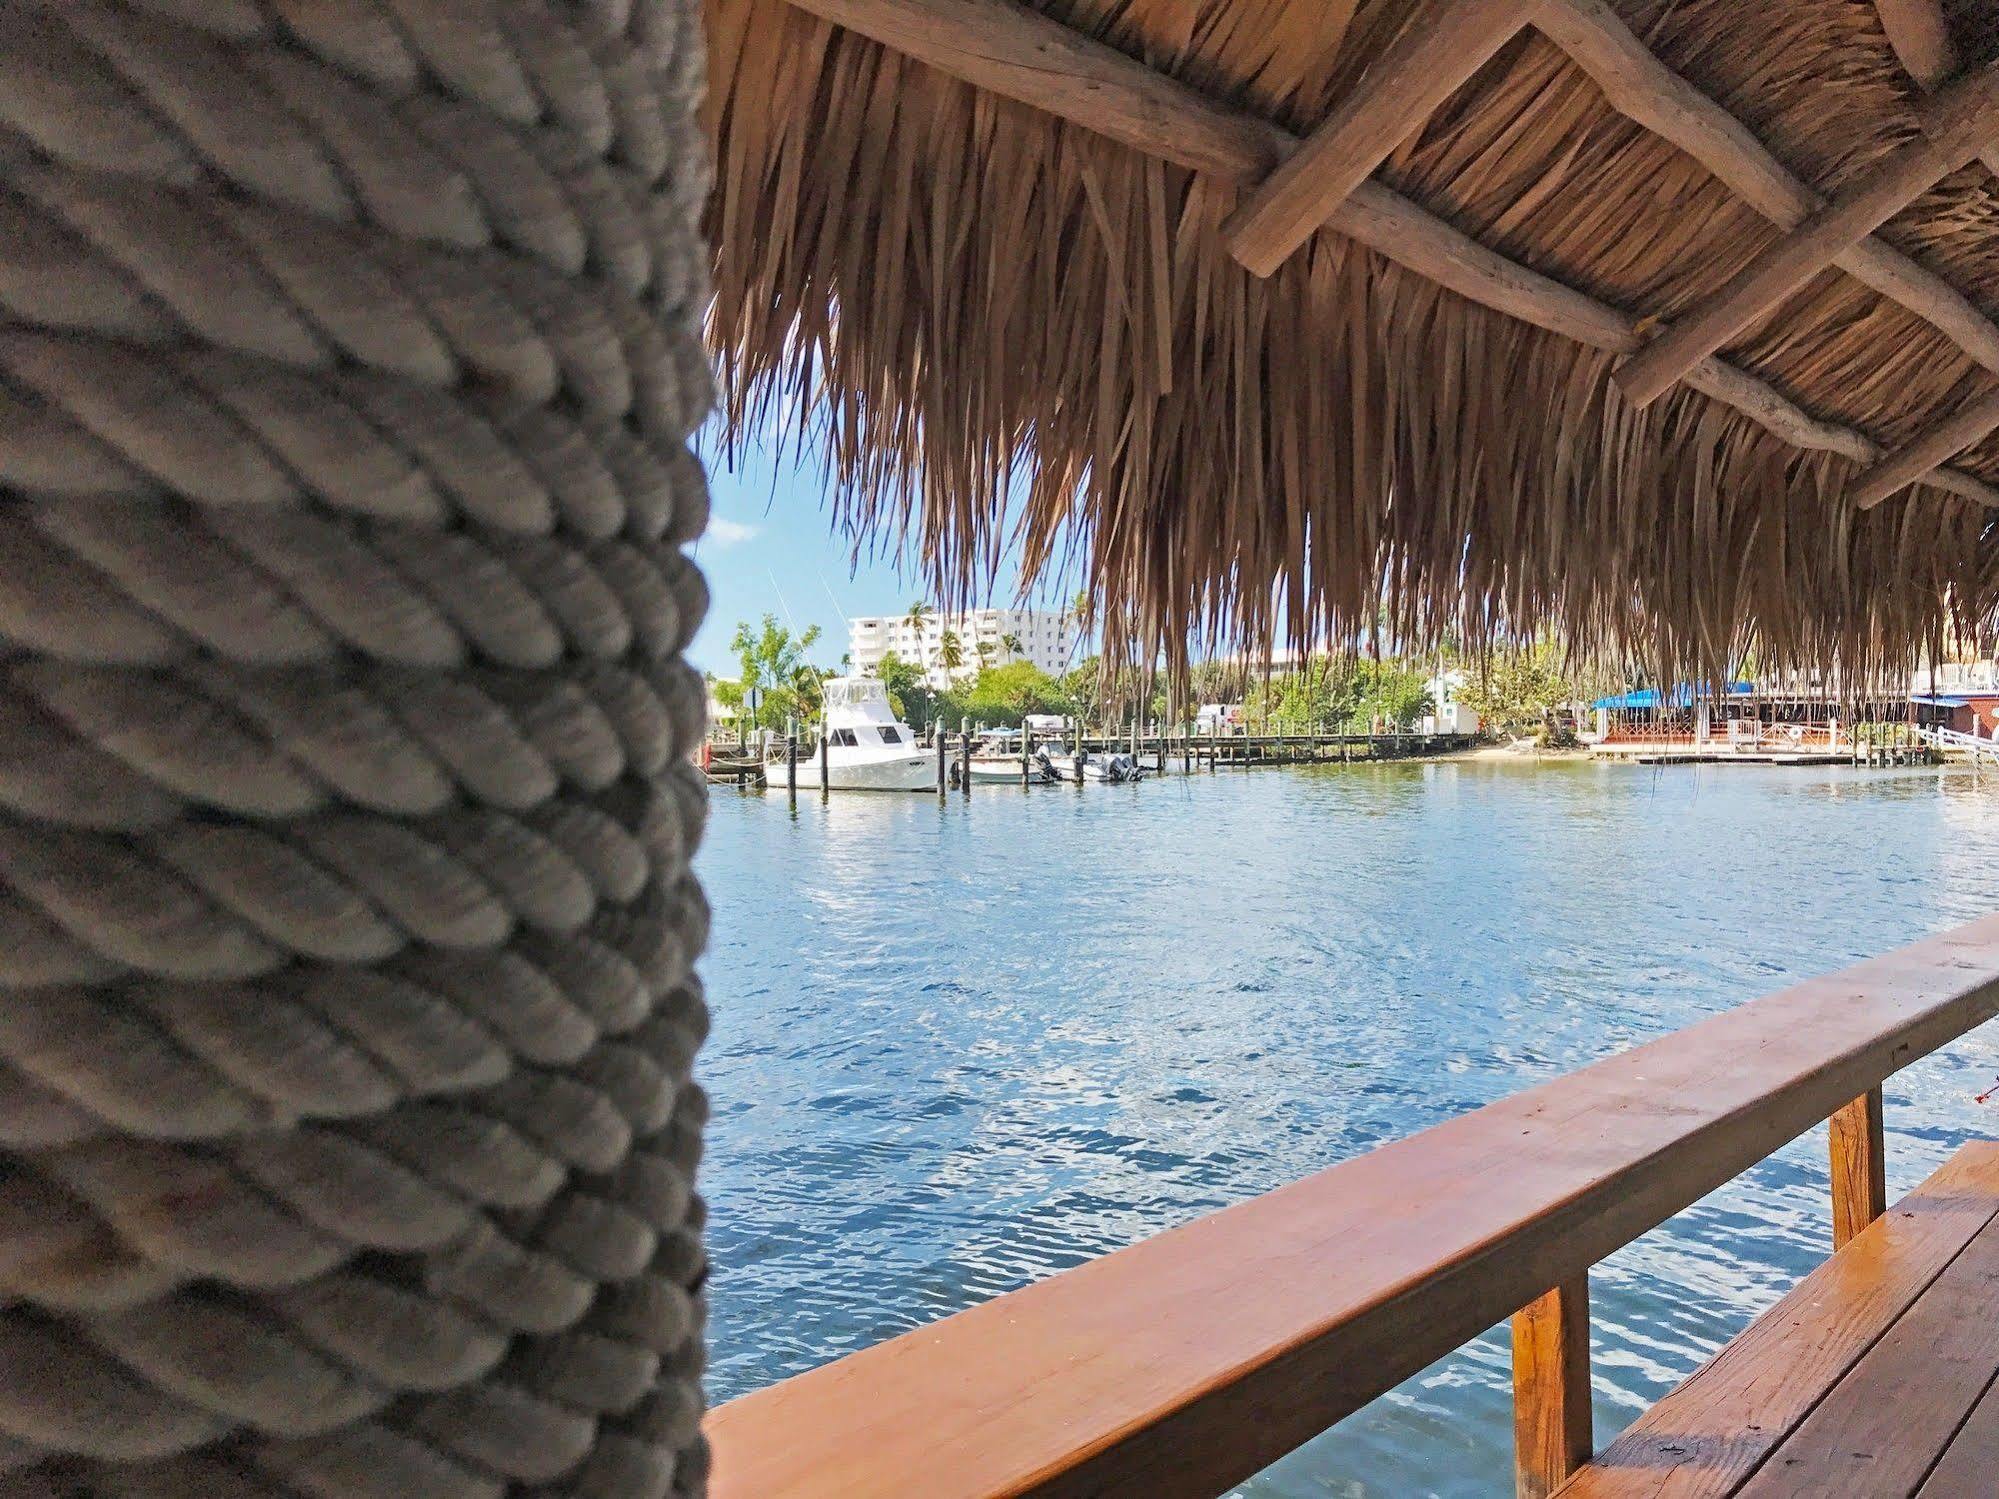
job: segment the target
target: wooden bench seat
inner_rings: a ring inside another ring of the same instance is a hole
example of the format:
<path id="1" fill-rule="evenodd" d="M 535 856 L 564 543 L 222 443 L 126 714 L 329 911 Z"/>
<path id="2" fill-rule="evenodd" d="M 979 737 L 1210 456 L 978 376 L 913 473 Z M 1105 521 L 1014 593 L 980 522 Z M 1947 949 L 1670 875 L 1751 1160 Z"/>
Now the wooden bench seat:
<path id="1" fill-rule="evenodd" d="M 1982 1141 L 1962 1148 L 1944 1167 L 1812 1273 L 1671 1395 L 1659 1402 L 1559 1490 L 1560 1499 L 1802 1499 L 1806 1496 L 1918 1496 L 1922 1499 L 1991 1499 L 1999 1488 L 1999 1146 Z"/>

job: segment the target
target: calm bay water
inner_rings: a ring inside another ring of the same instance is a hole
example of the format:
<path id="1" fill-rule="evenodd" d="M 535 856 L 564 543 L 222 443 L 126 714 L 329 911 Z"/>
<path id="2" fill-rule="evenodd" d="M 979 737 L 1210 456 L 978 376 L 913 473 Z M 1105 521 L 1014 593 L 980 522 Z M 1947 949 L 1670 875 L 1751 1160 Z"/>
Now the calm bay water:
<path id="1" fill-rule="evenodd" d="M 705 971 L 716 1021 L 703 1072 L 716 1104 L 702 1186 L 712 1203 L 712 1400 L 726 1400 L 1341 1160 L 1747 999 L 1999 908 L 1999 778 L 1962 773 L 1480 762 L 1203 774 L 1128 787 L 982 788 L 969 798 L 918 796 L 716 794 L 700 868 L 717 913 Z M 1826 1254 L 1827 1185 L 1822 1128 L 1600 1266 L 1592 1277 L 1596 1431 L 1602 1444 Z M 1510 1494 L 1510 1386 L 1503 1328 L 1429 1369 L 1239 1490 L 1258 1497 Z M 1887 1093 L 1890 1195 L 1908 1189 L 1969 1135 L 1999 1133 L 1999 1106 L 1974 1102 L 1999 1074 L 1998 1024 L 1891 1079 Z"/>

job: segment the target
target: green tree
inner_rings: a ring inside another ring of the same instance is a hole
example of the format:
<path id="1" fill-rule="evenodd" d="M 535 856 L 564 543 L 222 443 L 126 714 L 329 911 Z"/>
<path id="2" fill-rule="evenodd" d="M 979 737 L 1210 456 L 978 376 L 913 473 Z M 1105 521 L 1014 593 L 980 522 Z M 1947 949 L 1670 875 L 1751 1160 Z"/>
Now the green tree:
<path id="1" fill-rule="evenodd" d="M 1023 653 L 1022 642 L 1017 634 L 1009 632 L 1002 635 L 1001 640 L 1001 646 L 1011 657 L 1020 657 Z"/>
<path id="2" fill-rule="evenodd" d="M 1608 672 L 1574 665 L 1553 642 L 1544 640 L 1512 649 L 1495 651 L 1465 666 L 1467 679 L 1457 692 L 1458 700 L 1478 713 L 1488 728 L 1511 735 L 1554 731 L 1557 710 L 1574 701 L 1591 699 L 1615 688 L 1615 678 Z"/>
<path id="3" fill-rule="evenodd" d="M 920 632 L 924 621 L 932 612 L 930 607 L 926 602 L 919 600 L 911 604 L 905 616 L 906 623 L 914 630 Z"/>
<path id="4" fill-rule="evenodd" d="M 939 643 L 939 662 L 947 673 L 954 672 L 963 664 L 964 654 L 961 640 L 955 631 L 947 629 L 942 632 Z"/>
<path id="5" fill-rule="evenodd" d="M 1073 715 L 1078 707 L 1060 682 L 1029 661 L 1015 661 L 982 669 L 970 685 L 951 696 L 949 714 L 991 726 L 1019 727 L 1028 714 Z"/>
<path id="6" fill-rule="evenodd" d="M 1285 731 L 1319 729 L 1330 731 L 1351 729 L 1363 696 L 1363 684 L 1358 663 L 1347 656 L 1310 660 L 1299 668 L 1254 683 L 1243 698 L 1248 721 Z"/>
<path id="7" fill-rule="evenodd" d="M 822 697 L 821 684 L 827 673 L 808 663 L 807 654 L 822 634 L 816 624 L 795 637 L 769 613 L 756 625 L 739 621 L 729 646 L 738 658 L 739 676 L 736 682 L 716 682 L 716 696 L 720 702 L 745 714 L 745 723 L 754 728 L 782 729 L 790 716 L 803 720 L 817 714 Z M 753 689 L 760 697 L 754 717 L 747 714 L 746 705 Z"/>
<path id="8" fill-rule="evenodd" d="M 1349 722 L 1357 732 L 1377 724 L 1385 731 L 1413 728 L 1421 717 L 1434 710 L 1434 703 L 1428 688 L 1429 672 L 1420 666 L 1399 659 L 1365 663 L 1359 674 L 1357 699 Z"/>
<path id="9" fill-rule="evenodd" d="M 1090 655 L 1064 674 L 1060 680 L 1060 688 L 1065 697 L 1075 705 L 1075 711 L 1087 722 L 1100 724 L 1105 721 L 1112 697 L 1110 686 L 1099 657 Z"/>

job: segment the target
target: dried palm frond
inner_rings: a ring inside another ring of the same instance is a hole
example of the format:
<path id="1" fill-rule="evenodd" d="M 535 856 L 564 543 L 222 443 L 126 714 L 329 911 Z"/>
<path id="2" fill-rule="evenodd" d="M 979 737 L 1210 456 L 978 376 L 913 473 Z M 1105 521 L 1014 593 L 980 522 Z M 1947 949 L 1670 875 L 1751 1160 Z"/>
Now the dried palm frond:
<path id="1" fill-rule="evenodd" d="M 985 589 L 1009 546 L 1032 577 L 1075 551 L 1111 655 L 1183 665 L 1197 649 L 1352 643 L 1384 628 L 1406 648 L 1454 637 L 1471 648 L 1552 628 L 1584 653 L 1638 655 L 1661 671 L 1719 676 L 1753 643 L 1761 661 L 1873 680 L 1951 630 L 1975 630 L 1999 606 L 1999 528 L 1991 511 L 1926 488 L 1858 513 L 1844 499 L 1848 460 L 1794 449 L 1731 410 L 1685 389 L 1638 411 L 1610 383 L 1611 357 L 1472 304 L 1326 230 L 1265 281 L 1241 269 L 1221 245 L 1233 191 L 933 71 L 773 0 L 709 0 L 716 263 L 711 335 L 734 428 L 818 433 L 837 483 L 836 521 L 858 540 L 907 537 L 949 602 Z M 1505 49 L 1382 169 L 1391 184 L 1489 245 L 1630 311 L 1671 316 L 1717 288 L 1776 232 L 1693 161 L 1610 110 L 1593 84 L 1548 43 L 1526 35 Z M 1665 60 L 1744 119 L 1805 177 L 1830 190 L 1912 135 L 1919 95 L 1897 65 L 1868 0 L 1630 0 L 1619 9 Z M 1407 0 L 1060 0 L 1040 8 L 1216 97 L 1306 132 L 1410 16 Z M 1827 272 L 1730 353 L 1816 414 L 1904 442 L 1986 377 L 1938 332 L 1842 274 Z M 1999 300 L 1999 200 L 1975 167 L 1945 182 L 1884 232 L 1980 300 Z M 1986 443 L 1964 465 L 1999 476 L 1999 444 Z"/>

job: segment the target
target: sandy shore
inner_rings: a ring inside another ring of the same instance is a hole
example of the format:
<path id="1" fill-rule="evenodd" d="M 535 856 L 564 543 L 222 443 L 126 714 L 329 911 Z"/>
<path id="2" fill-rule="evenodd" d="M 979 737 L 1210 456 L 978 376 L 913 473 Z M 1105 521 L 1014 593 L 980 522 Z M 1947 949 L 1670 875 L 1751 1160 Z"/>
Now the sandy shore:
<path id="1" fill-rule="evenodd" d="M 1575 761 L 1589 758 L 1589 748 L 1581 746 L 1567 749 L 1514 749 L 1506 745 L 1494 744 L 1483 744 L 1468 749 L 1450 752 L 1427 758 L 1446 761 L 1502 761 L 1512 763 L 1530 763 L 1546 761 Z"/>

